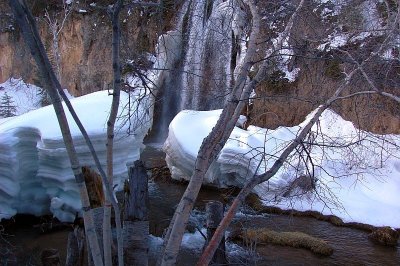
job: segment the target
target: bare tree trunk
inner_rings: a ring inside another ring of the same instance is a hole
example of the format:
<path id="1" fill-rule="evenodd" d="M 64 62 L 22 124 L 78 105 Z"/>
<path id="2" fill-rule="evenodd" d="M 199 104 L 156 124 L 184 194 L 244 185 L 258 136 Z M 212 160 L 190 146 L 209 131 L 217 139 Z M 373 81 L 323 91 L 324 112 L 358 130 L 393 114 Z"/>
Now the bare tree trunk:
<path id="1" fill-rule="evenodd" d="M 139 265 L 148 266 L 148 242 L 149 230 L 148 211 L 147 207 L 148 201 L 148 178 L 145 167 L 141 161 L 136 161 L 133 167 L 129 167 L 129 187 L 125 193 L 124 229 L 124 257 L 125 265 Z"/>
<path id="2" fill-rule="evenodd" d="M 207 241 L 205 245 L 206 248 L 208 244 L 215 232 L 224 215 L 224 207 L 221 201 L 212 201 L 207 203 L 206 207 L 207 221 Z M 226 256 L 225 237 L 223 236 L 213 257 L 211 261 L 212 265 L 226 265 L 228 264 Z"/>
<path id="3" fill-rule="evenodd" d="M 225 106 L 219 119 L 216 125 L 208 136 L 203 142 L 200 148 L 198 156 L 196 160 L 194 172 L 191 178 L 188 186 L 174 215 L 166 235 L 166 246 L 163 255 L 161 265 L 175 265 L 176 259 L 188 217 L 201 186 L 204 175 L 212 162 L 217 156 L 228 139 L 245 104 L 245 99 L 248 99 L 251 92 L 262 79 L 267 75 L 268 67 L 267 59 L 262 64 L 253 80 L 245 86 L 245 82 L 251 65 L 251 61 L 256 49 L 256 40 L 260 26 L 260 18 L 256 7 L 252 0 L 244 2 L 250 7 L 253 21 L 251 34 L 248 49 L 242 69 L 235 82 L 235 86 L 230 99 Z M 289 20 L 275 47 L 269 51 L 265 58 L 270 57 L 276 50 L 280 49 L 280 47 L 289 34 L 294 22 L 295 18 L 303 4 L 305 0 L 301 0 L 296 10 Z"/>
<path id="4" fill-rule="evenodd" d="M 103 207 L 99 207 L 95 208 L 92 208 L 92 214 L 93 212 L 95 230 L 99 240 L 100 251 L 102 255 L 104 254 L 102 237 L 103 235 L 103 223 L 104 209 Z M 94 261 L 92 257 L 93 257 L 90 250 L 88 250 L 88 265 L 91 266 L 95 266 Z"/>
<path id="5" fill-rule="evenodd" d="M 120 28 L 119 15 L 123 4 L 123 0 L 117 0 L 112 9 L 111 17 L 113 34 L 112 41 L 113 75 L 114 73 L 113 84 L 113 99 L 109 119 L 107 123 L 107 141 L 106 145 L 107 149 L 107 173 L 109 186 L 112 186 L 113 182 L 113 152 L 114 130 L 115 123 L 118 113 L 120 99 L 121 77 L 120 54 Z M 103 240 L 104 248 L 105 266 L 112 265 L 111 244 L 112 239 L 111 236 L 111 200 L 107 195 L 106 197 L 105 208 L 103 222 Z M 118 249 L 118 262 L 120 266 L 123 266 L 123 243 L 120 216 L 115 216 L 116 221 Z"/>
<path id="6" fill-rule="evenodd" d="M 66 261 L 66 266 L 83 266 L 84 264 L 84 256 L 85 238 L 83 230 L 80 227 L 76 227 L 73 232 L 70 232 L 68 236 L 67 254 Z"/>
<path id="7" fill-rule="evenodd" d="M 186 190 L 173 216 L 164 241 L 165 249 L 162 253 L 161 261 L 161 265 L 175 265 L 177 257 L 187 222 L 194 203 L 196 199 L 202 183 L 205 174 L 211 164 L 216 158 L 223 147 L 234 127 L 241 113 L 237 110 L 241 110 L 245 104 L 244 98 L 250 94 L 251 90 L 258 82 L 252 81 L 245 87 L 246 80 L 251 67 L 253 65 L 252 60 L 256 50 L 256 39 L 259 34 L 260 17 L 254 8 L 252 9 L 253 21 L 252 30 L 249 42 L 248 50 L 246 54 L 242 68 L 236 80 L 235 85 L 228 101 L 225 105 L 216 125 L 204 140 L 200 148 L 196 161 L 194 170 Z"/>
<path id="8" fill-rule="evenodd" d="M 83 215 L 85 226 L 86 234 L 88 238 L 96 266 L 99 265 L 103 265 L 98 240 L 94 229 L 93 216 L 90 210 L 89 201 L 79 162 L 72 139 L 68 124 L 60 98 L 56 90 L 61 87 L 52 69 L 39 35 L 37 29 L 35 20 L 29 10 L 25 0 L 11 1 L 8 2 L 12 9 L 23 36 L 26 42 L 29 47 L 39 69 L 43 82 L 44 86 L 49 93 L 51 98 L 60 127 L 73 172 L 77 183 L 81 198 Z"/>

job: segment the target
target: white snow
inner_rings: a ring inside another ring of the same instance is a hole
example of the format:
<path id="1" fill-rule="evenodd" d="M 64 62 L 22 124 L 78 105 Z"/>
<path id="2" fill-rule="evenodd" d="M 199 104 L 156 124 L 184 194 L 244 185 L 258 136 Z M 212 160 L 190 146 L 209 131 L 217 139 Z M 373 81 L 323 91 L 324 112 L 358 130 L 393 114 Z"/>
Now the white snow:
<path id="1" fill-rule="evenodd" d="M 0 219 L 10 217 L 17 213 L 27 213 L 37 215 L 42 215 L 50 212 L 61 221 L 73 221 L 81 206 L 79 195 L 53 107 L 47 106 L 10 119 L 0 120 Z M 152 121 L 147 110 L 150 103 L 148 97 L 144 97 L 140 104 L 135 101 L 141 95 L 132 93 L 130 101 L 127 93 L 121 92 L 121 98 L 119 116 L 116 127 L 114 150 L 114 185 L 119 188 L 126 177 L 127 165 L 138 159 L 143 146 L 142 141 L 150 126 Z M 107 91 L 101 91 L 70 100 L 81 121 L 90 136 L 96 151 L 104 168 L 106 155 L 106 123 L 112 98 Z M 82 165 L 94 167 L 94 163 L 82 136 L 67 109 L 65 108 L 75 147 Z M 128 116 L 133 111 L 136 115 L 126 124 Z M 128 111 L 128 103 L 130 103 L 131 111 Z M 141 121 L 133 121 L 139 117 Z"/>
<path id="2" fill-rule="evenodd" d="M 21 79 L 10 78 L 5 82 L 0 84 L 0 100 L 6 92 L 11 97 L 14 104 L 17 108 L 16 113 L 18 115 L 25 113 L 31 110 L 37 109 L 40 105 L 40 98 L 39 91 L 40 93 L 40 88 L 34 85 L 26 83 Z"/>
<path id="3" fill-rule="evenodd" d="M 267 204 L 281 207 L 302 210 L 316 210 L 326 214 L 334 214 L 346 221 L 362 222 L 378 226 L 384 225 L 400 227 L 400 153 L 391 143 L 400 144 L 399 137 L 390 135 L 384 136 L 376 135 L 355 129 L 352 123 L 344 120 L 334 112 L 327 110 L 323 114 L 318 124 L 313 127 L 310 139 L 322 145 L 314 146 L 310 149 L 314 174 L 317 180 L 315 193 L 304 191 L 299 188 L 287 189 L 297 177 L 308 174 L 307 170 L 312 165 L 309 160 L 302 161 L 296 152 L 291 154 L 287 163 L 269 181 L 256 186 L 255 191 Z M 203 182 L 221 187 L 233 185 L 242 186 L 249 177 L 265 172 L 310 118 L 311 114 L 298 126 L 289 128 L 281 127 L 275 130 L 270 130 L 251 126 L 246 130 L 235 128 L 216 161 L 211 166 Z M 168 137 L 165 143 L 166 160 L 173 178 L 188 180 L 193 170 L 195 160 L 202 141 L 209 133 L 219 117 L 221 110 L 201 112 L 185 110 L 179 113 L 170 124 Z M 342 146 L 350 142 L 358 142 L 351 146 Z M 331 147 L 335 143 L 343 148 Z"/>
<path id="4" fill-rule="evenodd" d="M 273 39 L 272 42 L 274 47 L 275 48 L 269 51 L 276 51 L 277 55 L 278 55 L 277 62 L 277 68 L 285 74 L 284 78 L 285 78 L 290 82 L 294 82 L 296 79 L 300 70 L 299 68 L 294 68 L 293 66 L 293 69 L 289 70 L 289 65 L 292 59 L 294 52 L 289 43 L 289 36 L 286 36 L 282 33 L 278 35 L 278 37 Z"/>

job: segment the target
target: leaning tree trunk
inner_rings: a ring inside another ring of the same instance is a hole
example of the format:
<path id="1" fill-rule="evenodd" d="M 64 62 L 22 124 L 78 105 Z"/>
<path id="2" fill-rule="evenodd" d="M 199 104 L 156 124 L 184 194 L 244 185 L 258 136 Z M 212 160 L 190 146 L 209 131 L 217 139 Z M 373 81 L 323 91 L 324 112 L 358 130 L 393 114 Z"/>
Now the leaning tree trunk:
<path id="1" fill-rule="evenodd" d="M 225 105 L 223 110 L 215 126 L 210 133 L 204 140 L 200 148 L 196 161 L 194 170 L 186 190 L 176 210 L 172 219 L 165 238 L 165 248 L 162 252 L 161 265 L 175 265 L 177 257 L 187 222 L 194 203 L 196 199 L 202 183 L 205 174 L 211 164 L 216 158 L 219 153 L 222 149 L 224 144 L 228 139 L 233 129 L 240 114 L 239 110 L 243 108 L 246 102 L 244 99 L 250 94 L 252 87 L 253 89 L 257 81 L 253 81 L 245 87 L 246 80 L 251 67 L 253 65 L 252 60 L 256 52 L 256 39 L 259 34 L 260 17 L 256 12 L 252 12 L 253 18 L 252 30 L 247 51 L 242 68 L 236 80 L 235 85 L 228 101 Z"/>
<path id="2" fill-rule="evenodd" d="M 268 180 L 274 176 L 282 166 L 292 152 L 302 143 L 322 114 L 333 102 L 337 100 L 342 91 L 347 87 L 357 70 L 353 70 L 346 78 L 345 82 L 337 89 L 332 97 L 322 105 L 318 109 L 311 119 L 304 127 L 293 141 L 285 149 L 269 170 L 262 174 L 253 176 L 245 185 L 233 202 L 231 206 L 218 227 L 207 247 L 204 251 L 197 265 L 200 266 L 205 266 L 209 264 L 217 248 L 219 243 L 223 237 L 226 230 L 241 205 L 247 196 L 253 189 L 257 185 Z"/>
<path id="3" fill-rule="evenodd" d="M 242 69 L 235 82 L 235 86 L 230 99 L 225 106 L 217 123 L 207 138 L 203 142 L 200 148 L 196 161 L 194 172 L 191 178 L 187 189 L 184 194 L 171 222 L 170 228 L 168 229 L 166 237 L 167 241 L 163 257 L 162 265 L 172 265 L 176 263 L 176 258 L 179 251 L 179 247 L 187 220 L 202 183 L 203 178 L 211 163 L 217 156 L 228 139 L 245 104 L 245 99 L 249 98 L 251 92 L 255 89 L 256 85 L 265 78 L 269 69 L 268 60 L 264 61 L 253 80 L 245 86 L 245 82 L 251 65 L 251 61 L 256 49 L 256 38 L 258 37 L 260 25 L 260 18 L 256 6 L 252 0 L 247 0 L 246 3 L 250 8 L 253 21 L 251 34 L 248 49 Z M 301 0 L 296 10 L 289 20 L 283 32 L 274 47 L 267 52 L 266 59 L 270 57 L 277 51 L 288 36 L 293 25 L 295 17 L 305 1 Z"/>
<path id="4" fill-rule="evenodd" d="M 88 238 L 95 265 L 103 265 L 102 258 L 98 241 L 94 228 L 93 216 L 90 208 L 88 196 L 81 169 L 69 127 L 61 101 L 56 89 L 61 87 L 57 79 L 52 68 L 37 30 L 35 19 L 30 12 L 26 3 L 24 0 L 10 0 L 9 3 L 15 16 L 16 21 L 21 29 L 24 38 L 38 67 L 44 86 L 48 92 L 53 104 L 54 109 L 58 120 L 63 138 L 70 161 L 71 165 L 80 194 L 82 205 L 83 216 L 85 225 L 86 234 Z"/>
<path id="5" fill-rule="evenodd" d="M 318 109 L 311 119 L 300 132 L 299 134 L 283 152 L 268 171 L 263 174 L 255 176 L 247 182 L 233 202 L 230 208 L 218 227 L 212 239 L 207 247 L 204 251 L 197 265 L 205 266 L 209 264 L 217 248 L 219 242 L 223 237 L 226 230 L 241 205 L 244 201 L 246 197 L 252 190 L 255 186 L 272 178 L 282 166 L 289 156 L 304 140 L 310 131 L 312 127 L 318 120 L 324 111 L 331 106 L 333 102 L 362 94 L 369 94 L 371 91 L 363 91 L 354 93 L 347 96 L 339 96 L 349 84 L 355 74 L 359 71 L 367 81 L 372 88 L 374 92 L 400 103 L 400 99 L 398 96 L 378 90 L 364 70 L 364 66 L 368 61 L 372 60 L 375 55 L 379 54 L 383 51 L 386 40 L 385 39 L 378 48 L 367 57 L 362 63 L 358 63 L 348 52 L 342 51 L 350 57 L 350 58 L 357 67 L 347 75 L 344 81 L 337 89 L 332 97 L 330 98 L 322 105 Z M 303 4 L 304 0 L 302 0 L 292 17 L 292 18 L 296 15 Z M 293 19 L 290 20 L 291 24 L 293 24 Z M 292 27 L 289 23 L 288 26 Z"/>

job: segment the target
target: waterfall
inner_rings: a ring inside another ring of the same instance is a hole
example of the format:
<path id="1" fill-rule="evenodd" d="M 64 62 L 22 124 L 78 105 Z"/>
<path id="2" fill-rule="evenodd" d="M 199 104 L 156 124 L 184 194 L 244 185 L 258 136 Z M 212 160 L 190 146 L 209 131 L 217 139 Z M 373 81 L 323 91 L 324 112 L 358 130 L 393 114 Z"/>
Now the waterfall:
<path id="1" fill-rule="evenodd" d="M 184 57 L 183 61 L 181 109 L 208 110 L 221 108 L 229 93 L 232 86 L 238 51 L 237 42 L 244 26 L 244 13 L 237 2 L 233 0 L 225 1 L 197 0 L 190 3 L 185 19 L 188 20 L 182 24 L 187 26 L 182 28 L 183 44 Z"/>
<path id="2" fill-rule="evenodd" d="M 181 110 L 185 109 L 204 110 L 221 109 L 229 94 L 233 85 L 235 69 L 239 64 L 242 50 L 244 50 L 246 44 L 243 36 L 246 18 L 245 13 L 238 0 L 190 0 L 185 2 L 178 13 L 176 25 L 176 29 L 160 36 L 157 48 L 157 59 L 156 68 L 160 69 L 157 84 L 157 94 L 155 106 L 155 116 L 152 130 L 154 141 L 160 142 L 164 140 L 168 131 L 168 126 L 173 117 Z"/>
<path id="3" fill-rule="evenodd" d="M 159 142 L 163 142 L 167 135 L 168 131 L 168 125 L 173 118 L 180 110 L 179 106 L 180 100 L 180 77 L 181 68 L 180 66 L 182 42 L 181 32 L 177 31 L 169 31 L 159 37 L 158 43 L 156 48 L 157 54 L 157 60 L 154 67 L 158 77 L 157 78 L 154 85 L 156 97 L 154 105 L 154 113 L 153 126 L 150 135 L 150 141 Z"/>

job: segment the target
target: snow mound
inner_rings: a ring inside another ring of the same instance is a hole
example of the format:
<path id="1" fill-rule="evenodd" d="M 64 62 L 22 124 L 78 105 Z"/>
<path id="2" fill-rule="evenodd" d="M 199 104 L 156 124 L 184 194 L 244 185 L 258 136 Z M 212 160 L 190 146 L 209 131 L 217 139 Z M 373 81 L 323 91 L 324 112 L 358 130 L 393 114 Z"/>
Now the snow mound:
<path id="1" fill-rule="evenodd" d="M 352 221 L 366 223 L 378 226 L 384 225 L 400 227 L 400 202 L 400 150 L 396 149 L 400 145 L 399 136 L 387 135 L 376 135 L 356 129 L 352 123 L 344 120 L 333 111 L 327 110 L 322 115 L 319 122 L 312 128 L 312 132 L 304 145 L 308 150 L 299 149 L 291 154 L 288 160 L 273 178 L 255 187 L 255 192 L 269 205 L 274 205 L 286 209 L 313 210 L 328 214 L 335 214 L 347 222 Z M 311 118 L 313 112 L 300 125 L 293 127 L 282 127 L 272 130 L 251 126 L 244 130 L 236 127 L 216 160 L 212 164 L 206 175 L 203 183 L 219 187 L 236 186 L 241 187 L 252 175 L 265 173 L 280 155 L 284 149 L 288 145 Z M 167 163 L 174 179 L 190 180 L 198 151 L 203 140 L 213 128 L 222 110 L 206 111 L 184 111 L 180 112 L 170 124 L 168 137 L 164 145 Z M 312 180 L 308 186 L 305 180 Z"/>
<path id="2" fill-rule="evenodd" d="M 18 213 L 24 213 L 36 215 L 42 215 L 50 212 L 61 221 L 73 221 L 81 206 L 80 198 L 55 113 L 52 106 L 47 106 L 21 115 L 0 121 L 0 218 L 8 218 Z M 131 94 L 131 100 L 127 93 L 121 92 L 121 98 L 119 116 L 116 127 L 114 150 L 114 185 L 117 189 L 122 187 L 122 182 L 127 176 L 127 165 L 138 159 L 143 145 L 143 139 L 151 125 L 152 121 L 148 114 L 147 109 L 150 105 L 150 97 L 144 97 L 139 104 L 135 99 L 142 96 Z M 106 124 L 112 99 L 107 91 L 101 91 L 70 100 L 73 106 L 92 140 L 94 147 L 103 166 L 105 168 L 106 154 Z M 66 108 L 65 108 L 74 143 L 81 165 L 95 167 L 93 159 L 77 126 Z M 127 124 L 127 117 L 131 117 L 131 112 L 135 112 L 136 117 L 141 117 L 140 121 L 131 120 Z"/>

